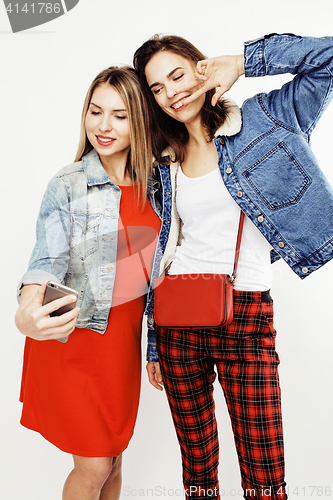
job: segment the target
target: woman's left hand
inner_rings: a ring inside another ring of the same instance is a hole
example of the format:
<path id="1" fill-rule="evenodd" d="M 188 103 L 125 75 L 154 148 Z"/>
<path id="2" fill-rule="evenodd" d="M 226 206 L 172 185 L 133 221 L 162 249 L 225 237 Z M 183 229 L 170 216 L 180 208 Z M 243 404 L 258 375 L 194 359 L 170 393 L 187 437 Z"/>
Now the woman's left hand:
<path id="1" fill-rule="evenodd" d="M 193 101 L 211 89 L 217 89 L 211 100 L 213 107 L 217 103 L 221 96 L 230 89 L 240 76 L 244 74 L 244 55 L 233 55 L 231 56 L 223 56 L 206 59 L 197 63 L 197 70 L 195 73 L 195 79 L 187 84 L 177 89 L 177 93 L 185 92 L 199 86 L 201 87 L 191 95 L 182 101 L 186 105 Z"/>
<path id="2" fill-rule="evenodd" d="M 149 382 L 157 389 L 161 391 L 163 390 L 162 384 L 163 385 L 162 377 L 160 369 L 160 364 L 157 362 L 147 362 L 146 368 L 147 370 Z"/>

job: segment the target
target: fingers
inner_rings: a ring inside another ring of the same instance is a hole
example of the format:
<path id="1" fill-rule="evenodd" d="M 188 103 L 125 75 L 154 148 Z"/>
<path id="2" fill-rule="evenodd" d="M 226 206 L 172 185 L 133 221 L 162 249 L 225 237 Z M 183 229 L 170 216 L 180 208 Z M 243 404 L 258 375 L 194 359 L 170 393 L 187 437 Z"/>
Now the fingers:
<path id="1" fill-rule="evenodd" d="M 76 302 L 77 299 L 75 295 L 67 295 L 61 298 L 57 299 L 56 299 L 49 303 L 44 305 L 42 308 L 45 315 L 49 315 L 53 312 L 57 310 L 66 305 Z"/>
<path id="2" fill-rule="evenodd" d="M 44 340 L 60 339 L 65 338 L 71 334 L 74 331 L 76 323 L 77 317 L 78 311 L 79 313 L 79 308 L 75 308 L 77 309 L 77 311 L 74 318 L 72 318 L 64 324 L 62 325 L 56 325 L 53 327 L 51 327 L 49 322 L 49 327 L 44 333 Z M 63 314 L 62 316 L 55 318 L 51 318 L 52 320 L 55 319 L 62 318 Z M 71 313 L 75 311 L 74 309 Z"/>
<path id="3" fill-rule="evenodd" d="M 213 96 L 211 100 L 212 105 L 215 106 L 223 94 L 225 93 L 227 89 L 222 89 L 224 88 L 220 87 L 216 89 L 216 91 Z"/>
<path id="4" fill-rule="evenodd" d="M 77 306 L 71 310 L 58 316 L 54 316 L 50 317 L 46 316 L 47 322 L 49 328 L 52 328 L 65 325 L 74 319 L 76 319 L 80 310 Z"/>
<path id="5" fill-rule="evenodd" d="M 51 317 L 45 316 L 36 321 L 35 320 L 35 325 L 33 338 L 37 340 L 44 340 L 59 339 L 67 337 L 75 328 L 76 323 L 78 314 L 80 309 L 75 307 L 74 309 L 60 316 Z"/>
<path id="6" fill-rule="evenodd" d="M 155 378 L 157 382 L 163 384 L 161 371 L 160 369 L 160 365 L 159 363 L 155 363 Z"/>
<path id="7" fill-rule="evenodd" d="M 208 66 L 210 65 L 210 61 L 207 59 L 199 61 L 198 60 L 197 67 L 197 72 L 202 75 L 206 74 Z"/>
<path id="8" fill-rule="evenodd" d="M 42 306 L 46 289 L 46 286 L 49 280 L 47 278 L 42 284 L 42 285 L 38 287 L 35 294 L 32 299 L 32 303 L 36 305 L 37 306 Z"/>
<path id="9" fill-rule="evenodd" d="M 184 105 L 188 104 L 197 99 L 202 95 L 206 93 L 209 89 L 210 90 L 209 86 L 205 84 L 202 85 L 204 86 L 202 86 L 188 97 L 187 97 L 183 99 L 183 103 Z"/>
<path id="10" fill-rule="evenodd" d="M 207 79 L 208 78 L 204 75 L 200 75 L 199 73 L 195 73 L 195 79 L 192 80 L 181 86 L 177 89 L 177 94 L 188 91 L 194 89 L 200 85 L 204 84 L 204 83 Z"/>
<path id="11" fill-rule="evenodd" d="M 162 384 L 163 384 L 159 363 L 149 362 L 148 361 L 146 368 L 147 368 L 148 378 L 150 383 L 157 389 L 161 391 L 163 390 Z"/>

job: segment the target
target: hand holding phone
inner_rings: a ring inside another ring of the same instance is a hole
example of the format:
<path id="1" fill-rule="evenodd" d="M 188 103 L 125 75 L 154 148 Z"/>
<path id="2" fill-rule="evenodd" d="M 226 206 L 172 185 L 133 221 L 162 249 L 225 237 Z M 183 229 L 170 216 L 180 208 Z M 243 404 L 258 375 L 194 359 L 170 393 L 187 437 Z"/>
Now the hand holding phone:
<path id="1" fill-rule="evenodd" d="M 57 299 L 59 299 L 68 295 L 75 295 L 77 299 L 78 294 L 75 290 L 60 284 L 56 283 L 52 281 L 49 281 L 46 286 L 46 288 L 44 296 L 43 305 L 47 304 Z M 78 301 L 75 301 L 63 306 L 56 310 L 50 313 L 50 317 L 56 316 L 60 316 L 65 313 L 75 308 Z M 61 339 L 56 339 L 62 342 L 67 342 L 68 337 Z"/>
<path id="2" fill-rule="evenodd" d="M 59 284 L 45 280 L 41 286 L 32 284 L 24 286 L 21 293 L 20 305 L 15 317 L 16 324 L 20 332 L 36 341 L 56 339 L 62 342 L 66 342 L 70 333 L 74 331 L 79 310 L 76 306 L 77 292 L 74 290 Z"/>
<path id="3" fill-rule="evenodd" d="M 45 292 L 44 296 L 43 305 L 47 304 L 57 299 L 64 297 L 68 295 L 75 295 L 77 299 L 78 294 L 75 290 L 60 284 L 56 283 L 52 281 L 48 281 Z M 59 316 L 75 308 L 77 303 L 76 301 L 61 307 L 49 314 L 52 316 Z"/>

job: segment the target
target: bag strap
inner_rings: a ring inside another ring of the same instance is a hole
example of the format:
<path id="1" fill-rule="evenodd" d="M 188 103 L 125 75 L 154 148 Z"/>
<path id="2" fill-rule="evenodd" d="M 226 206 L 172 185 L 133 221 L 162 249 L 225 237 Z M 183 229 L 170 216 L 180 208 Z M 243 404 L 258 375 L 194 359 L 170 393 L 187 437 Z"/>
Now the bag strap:
<path id="1" fill-rule="evenodd" d="M 244 223 L 244 219 L 245 217 L 243 212 L 241 211 L 239 223 L 238 233 L 237 238 L 235 254 L 233 271 L 231 277 L 231 283 L 235 282 L 238 264 L 240 249 L 241 242 L 243 230 Z"/>

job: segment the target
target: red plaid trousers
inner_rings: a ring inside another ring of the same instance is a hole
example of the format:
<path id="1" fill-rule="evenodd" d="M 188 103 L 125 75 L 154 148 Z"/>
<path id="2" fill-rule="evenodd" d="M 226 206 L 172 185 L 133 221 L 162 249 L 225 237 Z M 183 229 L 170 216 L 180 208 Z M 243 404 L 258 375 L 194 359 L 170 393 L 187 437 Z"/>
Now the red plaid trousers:
<path id="1" fill-rule="evenodd" d="M 215 364 L 219 381 L 223 389 L 231 420 L 239 462 L 245 499 L 285 500 L 284 458 L 280 392 L 278 373 L 279 358 L 275 350 L 275 340 L 276 332 L 273 326 L 273 301 L 263 302 L 261 292 L 246 292 L 234 291 L 234 320 L 229 326 L 203 329 L 180 329 L 156 327 L 156 339 L 164 385 L 181 449 L 183 468 L 183 479 L 186 496 L 198 499 L 219 497 L 218 468 L 219 445 L 212 386 L 216 376 L 214 369 Z"/>

